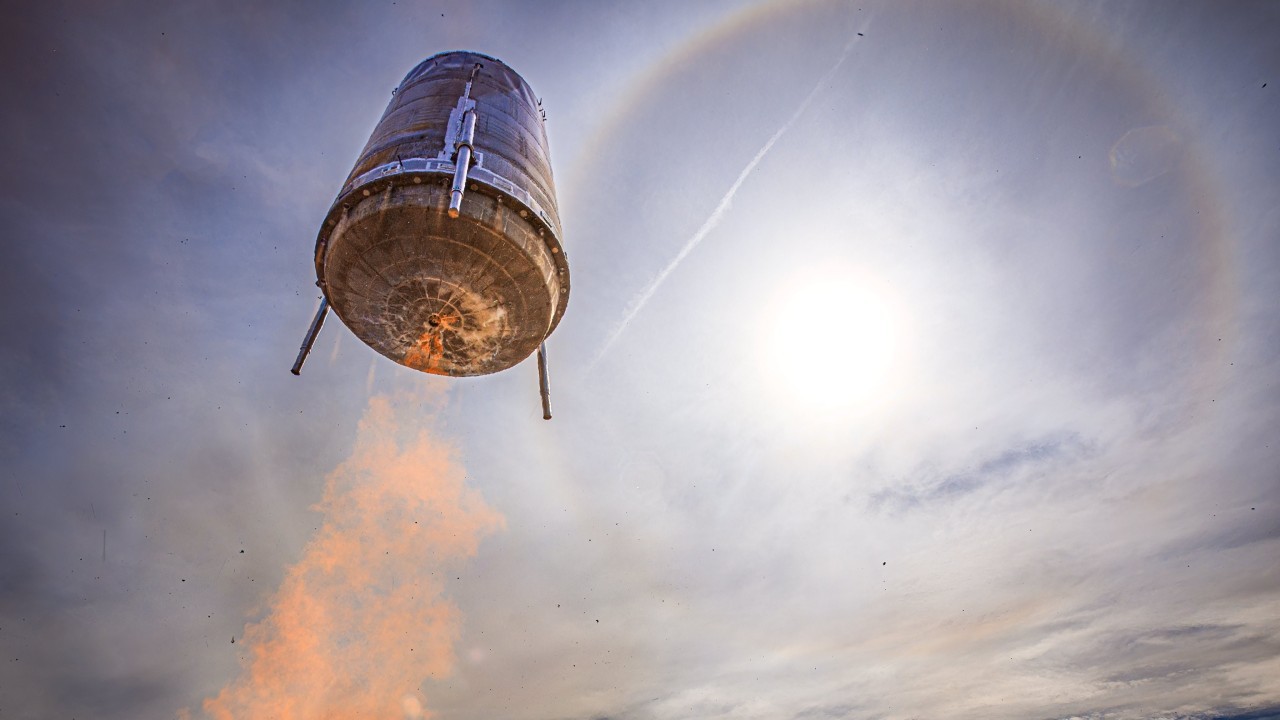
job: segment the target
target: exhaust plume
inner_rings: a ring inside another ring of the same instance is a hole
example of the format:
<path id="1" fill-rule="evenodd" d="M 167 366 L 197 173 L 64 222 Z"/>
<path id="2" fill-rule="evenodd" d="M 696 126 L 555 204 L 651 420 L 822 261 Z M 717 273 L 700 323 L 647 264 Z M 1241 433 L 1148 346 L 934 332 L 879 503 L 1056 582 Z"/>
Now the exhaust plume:
<path id="1" fill-rule="evenodd" d="M 398 426 L 390 399 L 374 397 L 359 427 L 353 455 L 330 474 L 318 510 L 324 514 L 323 524 L 304 549 L 301 559 L 288 570 L 264 618 L 245 628 L 241 676 L 203 703 L 204 714 L 216 719 L 272 718 L 276 720 L 318 720 L 344 718 L 430 718 L 418 694 L 420 682 L 449 674 L 454 660 L 453 646 L 460 632 L 460 610 L 442 595 L 448 568 L 475 554 L 481 538 L 504 525 L 502 517 L 486 505 L 479 493 L 465 486 L 464 475 L 451 450 L 421 431 L 409 432 Z"/>

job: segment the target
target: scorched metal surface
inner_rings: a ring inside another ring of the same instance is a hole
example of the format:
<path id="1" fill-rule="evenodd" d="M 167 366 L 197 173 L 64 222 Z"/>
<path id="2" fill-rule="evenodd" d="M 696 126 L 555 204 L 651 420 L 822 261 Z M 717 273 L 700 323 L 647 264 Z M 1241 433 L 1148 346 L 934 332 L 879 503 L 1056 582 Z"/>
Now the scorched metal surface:
<path id="1" fill-rule="evenodd" d="M 518 363 L 537 350 L 563 317 L 569 294 L 569 272 L 563 248 L 542 109 L 530 86 L 512 69 L 495 58 L 472 52 L 448 52 L 425 59 L 403 79 L 327 215 L 317 240 L 314 262 L 325 300 L 357 337 L 381 354 L 410 368 L 439 375 L 470 376 L 497 372 Z M 299 370 L 309 344 L 305 343 L 294 372 Z M 307 340 L 319 329 L 320 314 Z"/>

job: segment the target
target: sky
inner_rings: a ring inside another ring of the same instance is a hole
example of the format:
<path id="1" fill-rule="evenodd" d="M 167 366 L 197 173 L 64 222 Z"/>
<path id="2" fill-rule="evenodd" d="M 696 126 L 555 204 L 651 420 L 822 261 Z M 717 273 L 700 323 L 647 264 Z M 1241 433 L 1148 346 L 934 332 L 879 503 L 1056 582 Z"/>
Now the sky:
<path id="1" fill-rule="evenodd" d="M 0 326 L 0 718 L 405 718 L 551 720 L 930 718 L 1280 718 L 1280 32 L 1280 5 L 1264 2 L 873 2 L 869 0 L 395 3 L 24 3 L 7 6 L 3 26 Z M 573 285 L 566 316 L 548 342 L 554 420 L 542 421 L 534 361 L 479 379 L 430 378 L 376 355 L 331 316 L 300 378 L 287 372 L 319 299 L 311 258 L 318 226 L 400 79 L 424 57 L 453 48 L 486 52 L 518 70 L 542 98 Z"/>

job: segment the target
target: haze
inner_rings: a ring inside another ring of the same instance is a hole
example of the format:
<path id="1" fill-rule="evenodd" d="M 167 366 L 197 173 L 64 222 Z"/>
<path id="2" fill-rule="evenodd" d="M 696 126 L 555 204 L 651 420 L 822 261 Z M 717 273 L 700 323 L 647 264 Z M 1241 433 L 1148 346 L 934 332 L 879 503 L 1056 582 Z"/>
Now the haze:
<path id="1" fill-rule="evenodd" d="M 1280 718 L 1280 42 L 1280 4 L 1260 2 L 396 2 L 360 3 L 23 3 L 5 11 L 0 355 L 0 718 L 254 717 L 421 716 L 456 719 Z M 287 373 L 318 299 L 311 255 L 319 223 L 400 78 L 425 56 L 453 48 L 481 51 L 512 65 L 543 99 L 573 282 L 567 315 L 548 343 L 555 420 L 542 421 L 533 359 L 498 375 L 446 382 L 376 356 L 332 317 L 300 378 Z M 306 615 L 383 586 L 416 589 L 365 613 Z M 303 682 L 348 682 L 341 709 L 329 695 L 288 695 Z"/>

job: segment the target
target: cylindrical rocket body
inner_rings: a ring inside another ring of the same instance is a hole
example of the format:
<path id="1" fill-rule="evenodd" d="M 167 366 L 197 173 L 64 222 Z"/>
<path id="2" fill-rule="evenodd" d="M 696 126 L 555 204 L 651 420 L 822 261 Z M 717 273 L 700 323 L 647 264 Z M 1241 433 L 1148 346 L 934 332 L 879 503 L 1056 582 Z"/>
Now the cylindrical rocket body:
<path id="1" fill-rule="evenodd" d="M 569 282 L 541 108 L 529 85 L 509 67 L 494 58 L 471 52 L 451 52 L 429 57 L 408 74 L 397 90 L 325 220 L 315 248 L 318 280 L 335 313 L 364 343 L 394 361 L 425 372 L 455 376 L 481 375 L 505 369 L 528 357 L 556 327 L 567 305 Z M 466 183 L 460 204 L 451 218 L 450 203 L 455 177 Z"/>

